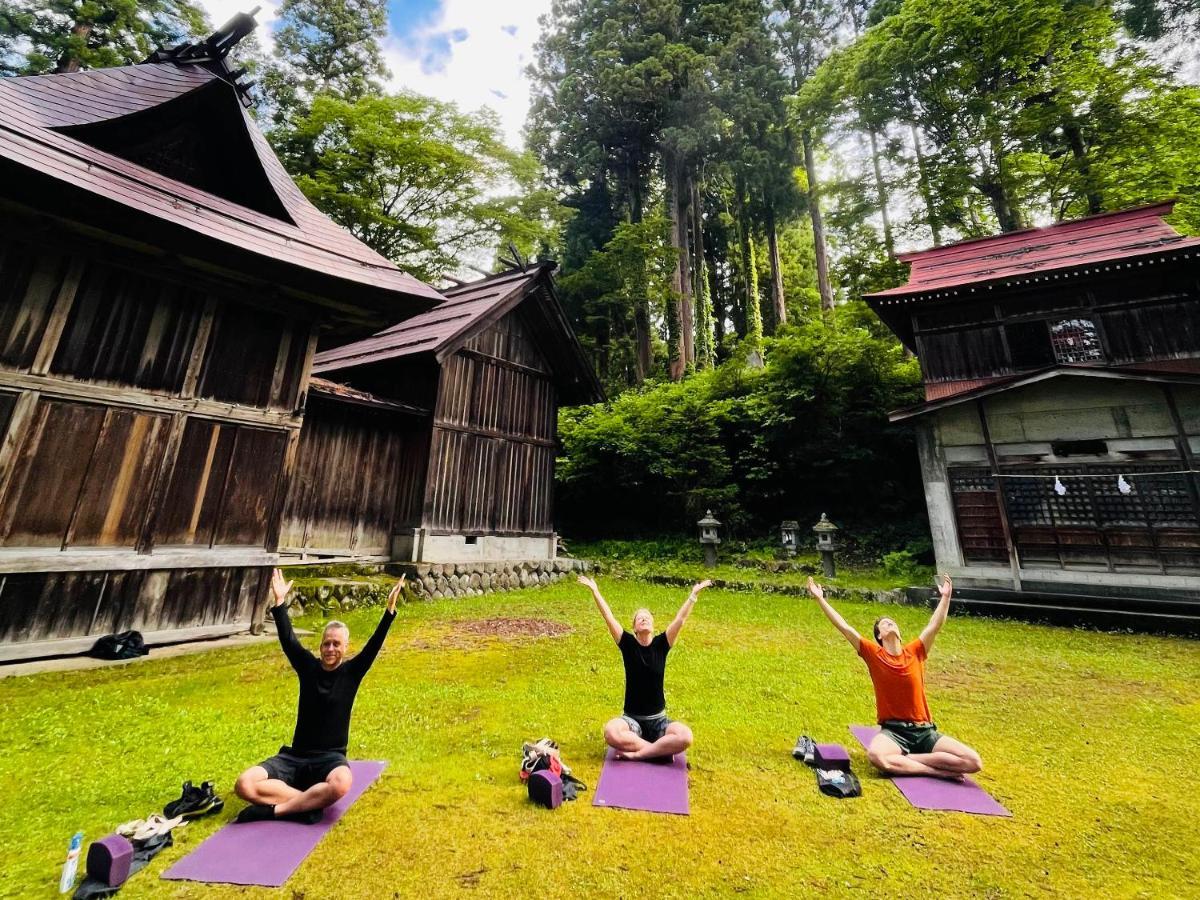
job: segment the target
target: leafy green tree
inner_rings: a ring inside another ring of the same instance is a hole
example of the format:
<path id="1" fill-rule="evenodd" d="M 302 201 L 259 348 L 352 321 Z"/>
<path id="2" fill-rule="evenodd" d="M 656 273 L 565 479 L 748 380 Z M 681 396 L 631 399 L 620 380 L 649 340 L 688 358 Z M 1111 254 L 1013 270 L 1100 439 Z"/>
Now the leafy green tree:
<path id="1" fill-rule="evenodd" d="M 547 224 L 538 206 L 547 196 L 528 190 L 538 171 L 532 161 L 506 147 L 496 117 L 489 112 L 463 114 L 452 104 L 409 93 L 381 97 L 367 96 L 353 103 L 318 94 L 307 113 L 299 114 L 271 134 L 278 153 L 304 193 L 327 214 L 373 248 L 423 280 L 436 281 L 446 272 L 457 270 L 462 260 L 513 239 L 527 248 L 538 243 Z"/>
<path id="2" fill-rule="evenodd" d="M 85 69 L 120 66 L 141 62 L 156 49 L 205 36 L 209 31 L 208 21 L 200 5 L 192 0 L 39 0 L 0 0 L 0 74 L 30 75 L 73 72 Z"/>
<path id="3" fill-rule="evenodd" d="M 262 85 L 274 120 L 279 124 L 292 114 L 305 112 L 315 96 L 323 93 L 351 103 L 369 94 L 382 94 L 384 81 L 390 74 L 384 62 L 381 41 L 387 30 L 387 0 L 283 0 L 279 10 L 279 23 L 274 36 L 275 49 L 273 59 L 263 72 Z"/>

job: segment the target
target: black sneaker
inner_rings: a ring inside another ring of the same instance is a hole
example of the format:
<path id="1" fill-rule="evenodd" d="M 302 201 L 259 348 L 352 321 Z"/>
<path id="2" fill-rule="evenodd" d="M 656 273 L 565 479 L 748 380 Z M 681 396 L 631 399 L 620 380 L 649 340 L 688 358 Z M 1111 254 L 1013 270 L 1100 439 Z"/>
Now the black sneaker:
<path id="1" fill-rule="evenodd" d="M 181 796 L 178 800 L 173 801 L 164 808 L 164 815 L 171 819 L 178 816 L 188 819 L 198 818 L 219 811 L 223 808 L 223 800 L 216 795 L 212 782 L 204 782 L 198 789 L 189 781 L 184 783 Z"/>

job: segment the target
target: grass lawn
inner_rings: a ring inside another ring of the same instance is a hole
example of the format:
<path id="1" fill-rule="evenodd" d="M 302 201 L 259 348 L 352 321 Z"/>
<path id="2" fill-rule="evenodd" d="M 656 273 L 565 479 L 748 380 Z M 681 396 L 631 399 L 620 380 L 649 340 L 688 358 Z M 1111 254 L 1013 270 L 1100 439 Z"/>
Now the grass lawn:
<path id="1" fill-rule="evenodd" d="M 472 890 L 487 896 L 801 896 L 811 894 L 897 896 L 1197 896 L 1200 729 L 1200 644 L 1183 639 L 1101 634 L 967 618 L 951 618 L 931 656 L 928 692 L 940 727 L 980 749 L 986 766 L 979 781 L 1016 814 L 1011 820 L 912 810 L 893 785 L 875 776 L 845 726 L 873 718 L 867 670 L 812 603 L 788 597 L 715 592 L 704 594 L 668 663 L 668 712 L 693 726 L 690 818 L 593 808 L 590 793 L 552 813 L 529 805 L 517 776 L 521 740 L 553 735 L 578 776 L 594 788 L 602 759 L 601 722 L 620 711 L 620 657 L 585 591 L 563 583 L 540 590 L 402 607 L 387 644 L 358 697 L 350 755 L 390 760 L 388 769 L 279 892 L 159 881 L 158 874 L 232 816 L 241 805 L 231 794 L 225 812 L 177 831 L 177 842 L 121 890 L 120 897 L 436 897 Z M 0 896 L 53 897 L 68 838 L 78 828 L 91 840 L 175 797 L 182 779 L 215 779 L 227 792 L 239 770 L 290 740 L 295 681 L 276 645 L 263 645 L 108 669 L 0 680 L 0 798 Z M 841 802 L 818 794 L 813 775 L 789 755 L 800 732 L 851 746 L 864 797 Z M 645 603 L 665 625 L 684 595 L 679 589 L 600 579 L 619 619 Z M 574 629 L 562 637 L 500 639 L 481 635 L 470 622 L 497 616 L 546 618 Z M 883 611 L 897 618 L 907 638 L 917 634 L 928 613 L 914 608 L 844 603 L 841 610 L 864 632 Z M 378 608 L 347 613 L 357 648 L 377 622 Z"/>

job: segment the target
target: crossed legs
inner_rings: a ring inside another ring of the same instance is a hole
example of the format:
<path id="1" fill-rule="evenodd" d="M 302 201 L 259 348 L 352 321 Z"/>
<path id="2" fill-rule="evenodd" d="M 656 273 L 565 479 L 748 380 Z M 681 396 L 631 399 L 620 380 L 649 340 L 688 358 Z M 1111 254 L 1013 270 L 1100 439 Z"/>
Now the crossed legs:
<path id="1" fill-rule="evenodd" d="M 982 771 L 982 762 L 978 753 L 963 743 L 943 735 L 937 741 L 930 753 L 905 755 L 899 745 L 884 733 L 875 736 L 868 748 L 868 758 L 875 767 L 886 774 L 894 776 L 924 775 L 960 781 L 964 775 Z"/>
<path id="2" fill-rule="evenodd" d="M 617 750 L 618 758 L 635 760 L 668 757 L 687 749 L 693 743 L 693 736 L 690 728 L 680 722 L 673 722 L 669 724 L 662 735 L 652 743 L 636 734 L 625 719 L 618 717 L 607 722 L 604 729 L 604 737 L 607 744 Z"/>
<path id="3" fill-rule="evenodd" d="M 291 815 L 323 809 L 335 803 L 349 792 L 352 782 L 352 775 L 348 766 L 343 765 L 335 768 L 323 780 L 302 791 L 278 779 L 272 778 L 263 766 L 253 766 L 240 775 L 235 786 L 235 794 L 250 804 L 262 806 L 275 806 L 275 817 Z"/>

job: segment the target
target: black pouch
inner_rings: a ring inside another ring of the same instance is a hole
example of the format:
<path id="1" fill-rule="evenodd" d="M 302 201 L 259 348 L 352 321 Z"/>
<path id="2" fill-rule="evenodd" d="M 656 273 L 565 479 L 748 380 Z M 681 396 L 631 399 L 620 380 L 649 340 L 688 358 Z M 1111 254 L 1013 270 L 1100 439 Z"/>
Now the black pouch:
<path id="1" fill-rule="evenodd" d="M 855 775 L 849 771 L 816 769 L 816 774 L 819 790 L 825 794 L 840 799 L 861 796 L 861 784 Z"/>
<path id="2" fill-rule="evenodd" d="M 127 631 L 122 633 L 106 635 L 97 640 L 88 654 L 99 659 L 112 660 L 118 660 L 135 658 L 149 654 L 149 650 L 145 645 L 142 634 L 137 631 Z"/>

